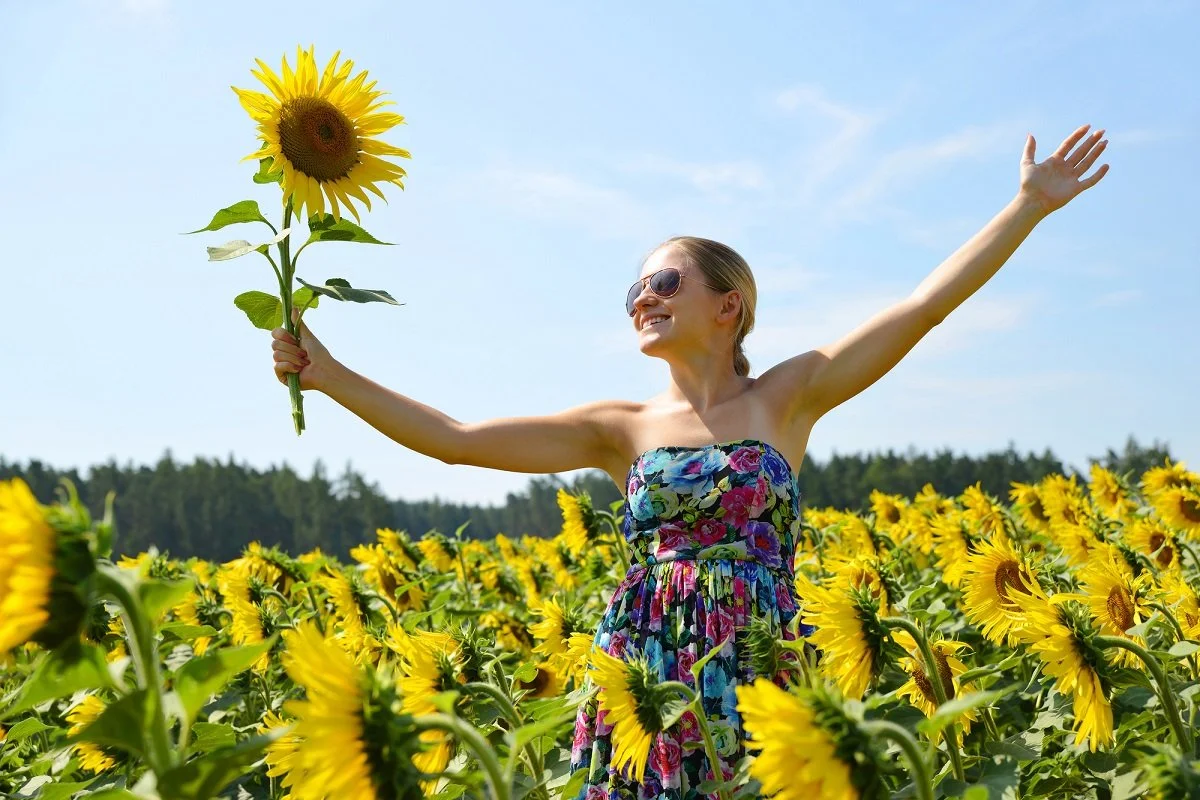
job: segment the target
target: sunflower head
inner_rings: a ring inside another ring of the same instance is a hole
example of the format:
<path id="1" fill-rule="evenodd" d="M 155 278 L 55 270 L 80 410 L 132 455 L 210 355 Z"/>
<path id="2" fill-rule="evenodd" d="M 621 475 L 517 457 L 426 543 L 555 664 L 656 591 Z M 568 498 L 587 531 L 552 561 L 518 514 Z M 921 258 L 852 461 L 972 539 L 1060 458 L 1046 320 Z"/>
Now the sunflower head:
<path id="1" fill-rule="evenodd" d="M 285 55 L 278 77 L 265 63 L 258 59 L 259 70 L 251 71 L 269 90 L 269 94 L 232 87 L 244 108 L 257 123 L 261 148 L 243 159 L 257 159 L 282 182 L 284 204 L 290 204 L 298 215 L 324 217 L 327 199 L 333 217 L 340 220 L 342 205 L 359 218 L 352 199 L 360 201 L 370 210 L 370 202 L 363 189 L 385 198 L 376 184 L 392 183 L 403 189 L 404 168 L 385 159 L 389 156 L 410 158 L 408 151 L 381 142 L 374 137 L 404 122 L 404 116 L 379 110 L 395 103 L 379 99 L 385 93 L 374 89 L 376 81 L 367 82 L 366 70 L 351 77 L 353 61 L 339 62 L 340 51 L 335 53 L 320 73 L 311 47 L 307 52 L 298 47 L 294 72 Z"/>
<path id="2" fill-rule="evenodd" d="M 590 542 L 594 541 L 598 532 L 597 521 L 590 494 L 584 490 L 572 495 L 563 488 L 559 488 L 556 498 L 563 517 L 563 526 L 560 534 L 573 555 L 578 556 L 584 553 Z"/>
<path id="3" fill-rule="evenodd" d="M 553 657 L 565 653 L 571 635 L 577 633 L 587 633 L 589 628 L 582 610 L 576 602 L 567 601 L 561 605 L 555 597 L 550 597 L 533 606 L 534 612 L 543 618 L 529 627 L 530 632 L 541 641 L 533 650 L 547 657 Z"/>
<path id="4" fill-rule="evenodd" d="M 1045 597 L 1038 580 L 1023 558 L 1005 536 L 978 543 L 976 551 L 968 557 L 964 575 L 962 609 L 966 618 L 978 626 L 985 637 L 998 644 L 1011 644 L 1014 628 L 1021 624 L 1020 607 L 1014 598 L 1015 594 L 1036 594 Z"/>
<path id="5" fill-rule="evenodd" d="M 21 477 L 0 482 L 0 656 L 30 640 L 50 650 L 78 635 L 86 621 L 96 566 L 95 558 L 108 554 L 111 543 L 111 497 L 105 523 L 95 526 L 86 507 L 80 502 L 73 483 L 64 478 L 66 501 L 43 507 Z"/>
<path id="6" fill-rule="evenodd" d="M 107 772 L 117 765 L 123 758 L 122 752 L 115 748 L 100 745 L 93 742 L 81 742 L 72 746 L 83 768 L 93 773 Z M 67 734 L 72 735 L 80 733 L 98 718 L 107 707 L 103 700 L 94 694 L 88 694 L 67 712 L 66 719 L 71 725 Z"/>
<path id="7" fill-rule="evenodd" d="M 835 577 L 828 586 L 820 586 L 807 581 L 801 581 L 798 576 L 797 591 L 801 599 L 803 623 L 816 628 L 807 639 L 821 651 L 820 668 L 823 674 L 834 681 L 845 696 L 859 700 L 881 673 L 886 662 L 885 647 L 894 645 L 889 631 L 879 618 L 879 603 L 868 587 L 858 587 L 841 578 Z"/>
<path id="8" fill-rule="evenodd" d="M 1160 492 L 1173 487 L 1187 486 L 1200 487 L 1200 475 L 1188 470 L 1185 463 L 1181 462 L 1172 463 L 1169 458 L 1165 458 L 1162 466 L 1150 468 L 1143 473 L 1140 483 L 1141 488 L 1147 496 L 1152 497 Z"/>
<path id="9" fill-rule="evenodd" d="M 667 727 L 664 711 L 676 696 L 674 690 L 662 686 L 658 669 L 641 655 L 632 654 L 622 660 L 597 647 L 590 649 L 589 662 L 592 680 L 600 689 L 598 700 L 600 713 L 606 714 L 608 722 L 613 725 L 614 765 L 618 770 L 642 783 L 650 747 L 655 736 Z"/>
<path id="10" fill-rule="evenodd" d="M 1155 509 L 1166 523 L 1179 530 L 1192 539 L 1200 539 L 1200 486 L 1186 485 L 1182 486 L 1171 486 L 1153 495 L 1152 502 Z"/>

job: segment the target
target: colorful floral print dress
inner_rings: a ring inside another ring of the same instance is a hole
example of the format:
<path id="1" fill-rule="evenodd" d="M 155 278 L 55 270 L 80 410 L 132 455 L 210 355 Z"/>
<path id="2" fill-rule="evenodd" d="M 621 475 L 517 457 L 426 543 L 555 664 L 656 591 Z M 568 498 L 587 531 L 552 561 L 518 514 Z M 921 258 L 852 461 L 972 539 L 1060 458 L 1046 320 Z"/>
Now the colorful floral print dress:
<path id="1" fill-rule="evenodd" d="M 755 678 L 740 632 L 754 617 L 766 618 L 780 638 L 795 638 L 789 626 L 797 612 L 793 559 L 799 527 L 799 489 L 787 460 L 770 444 L 752 438 L 701 446 L 664 446 L 642 453 L 628 471 L 624 531 L 632 556 L 629 572 L 613 593 L 593 642 L 618 659 L 640 653 L 658 666 L 662 680 L 679 680 L 695 688 L 690 669 L 697 660 L 732 633 L 716 657 L 703 667 L 700 691 L 726 778 L 746 753 L 734 688 Z M 613 764 L 612 730 L 594 695 L 579 709 L 574 732 L 570 772 L 587 771 L 578 800 L 650 799 L 691 800 L 708 796 L 697 787 L 714 776 L 703 749 L 685 745 L 702 741 L 696 718 L 689 710 L 677 725 L 654 738 L 642 783 L 622 775 Z M 813 629 L 801 624 L 799 634 L 806 637 Z M 771 678 L 783 686 L 783 671 Z"/>

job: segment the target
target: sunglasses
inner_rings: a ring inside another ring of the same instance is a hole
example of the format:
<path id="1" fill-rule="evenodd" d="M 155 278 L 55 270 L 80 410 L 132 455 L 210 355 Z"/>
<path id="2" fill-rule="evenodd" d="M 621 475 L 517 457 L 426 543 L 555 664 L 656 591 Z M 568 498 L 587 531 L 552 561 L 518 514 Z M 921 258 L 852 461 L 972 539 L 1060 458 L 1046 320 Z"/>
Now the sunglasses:
<path id="1" fill-rule="evenodd" d="M 668 298 L 677 293 L 681 285 L 682 279 L 686 277 L 716 291 L 722 291 L 716 287 L 698 280 L 689 276 L 683 276 L 677 268 L 668 267 L 659 270 L 644 278 L 637 280 L 628 290 L 626 300 L 626 309 L 629 316 L 633 317 L 636 312 L 636 301 L 647 281 L 652 292 L 659 297 Z"/>

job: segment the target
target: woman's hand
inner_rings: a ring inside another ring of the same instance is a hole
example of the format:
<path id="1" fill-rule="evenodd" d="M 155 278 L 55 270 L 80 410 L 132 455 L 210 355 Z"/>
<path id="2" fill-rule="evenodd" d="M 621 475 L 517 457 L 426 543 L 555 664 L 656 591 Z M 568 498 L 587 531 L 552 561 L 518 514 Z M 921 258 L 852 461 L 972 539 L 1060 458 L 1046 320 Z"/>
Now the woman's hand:
<path id="1" fill-rule="evenodd" d="M 1020 167 L 1020 184 L 1019 195 L 1031 200 L 1047 214 L 1063 206 L 1076 196 L 1097 183 L 1107 173 L 1109 166 L 1106 162 L 1095 173 L 1086 179 L 1079 179 L 1093 164 L 1106 147 L 1107 140 L 1100 140 L 1105 130 L 1100 129 L 1087 136 L 1074 151 L 1070 152 L 1085 134 L 1090 125 L 1085 124 L 1065 139 L 1055 152 L 1041 163 L 1034 163 L 1034 153 L 1036 144 L 1032 134 L 1028 135 Z"/>
<path id="2" fill-rule="evenodd" d="M 299 373 L 301 390 L 314 389 L 323 391 L 332 372 L 337 363 L 321 343 L 301 320 L 299 329 L 300 335 L 299 343 L 283 326 L 272 330 L 272 348 L 274 360 L 274 370 L 278 380 L 286 385 L 288 372 L 295 372 Z M 297 319 L 297 310 L 293 309 L 293 321 Z"/>

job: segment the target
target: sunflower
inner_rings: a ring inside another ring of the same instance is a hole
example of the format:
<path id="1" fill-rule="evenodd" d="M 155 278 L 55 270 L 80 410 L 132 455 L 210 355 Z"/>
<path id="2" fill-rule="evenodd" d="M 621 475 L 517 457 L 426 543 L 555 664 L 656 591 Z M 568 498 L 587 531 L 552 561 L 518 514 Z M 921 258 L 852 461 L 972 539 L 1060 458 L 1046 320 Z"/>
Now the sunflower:
<path id="1" fill-rule="evenodd" d="M 1121 518 L 1132 508 L 1132 504 L 1121 484 L 1121 480 L 1111 471 L 1103 467 L 1098 462 L 1092 462 L 1090 469 L 1089 492 L 1094 504 L 1107 515 L 1114 518 Z"/>
<path id="2" fill-rule="evenodd" d="M 177 620 L 189 625 L 201 625 L 198 613 L 198 604 L 201 597 L 193 590 L 179 603 L 171 610 Z M 194 654 L 203 656 L 212 640 L 212 636 L 200 636 L 192 640 L 191 644 Z"/>
<path id="3" fill-rule="evenodd" d="M 535 671 L 534 676 L 527 681 L 514 677 L 514 687 L 528 693 L 527 696 L 537 698 L 554 697 L 562 693 L 565 688 L 565 683 L 562 678 L 555 670 L 550 661 L 543 661 L 534 665 Z"/>
<path id="4" fill-rule="evenodd" d="M 285 649 L 280 658 L 290 679 L 306 692 L 305 700 L 293 699 L 284 703 L 283 710 L 295 718 L 291 753 L 285 743 L 276 752 L 276 772 L 287 770 L 281 786 L 291 790 L 291 800 L 324 800 L 328 797 L 373 800 L 378 796 L 414 796 L 417 777 L 415 759 L 419 745 L 411 716 L 402 711 L 393 685 L 380 679 L 374 672 L 361 670 L 338 644 L 320 634 L 311 620 L 302 621 L 295 629 L 282 631 Z"/>
<path id="5" fill-rule="evenodd" d="M 1073 696 L 1075 744 L 1087 743 L 1091 752 L 1114 743 L 1112 706 L 1107 696 L 1100 672 L 1104 666 L 1104 653 L 1091 639 L 1092 632 L 1085 618 L 1081 619 L 1067 607 L 1067 596 L 1055 596 L 1048 599 L 1037 595 L 1016 593 L 1009 596 L 1020 606 L 1026 622 L 1014 630 L 1015 636 L 1026 644 L 1044 663 L 1046 673 L 1055 679 L 1055 688 L 1059 693 Z"/>
<path id="6" fill-rule="evenodd" d="M 879 676 L 883 666 L 883 645 L 889 635 L 878 618 L 878 603 L 868 589 L 855 587 L 844 578 L 836 578 L 830 587 L 817 585 L 798 574 L 797 591 L 800 600 L 802 623 L 815 626 L 815 631 L 806 638 L 822 651 L 820 670 L 834 681 L 845 696 L 861 700 L 869 685 Z"/>
<path id="7" fill-rule="evenodd" d="M 364 566 L 362 577 L 366 583 L 376 589 L 395 605 L 398 611 L 423 610 L 426 593 L 401 562 L 394 551 L 381 544 L 367 544 L 356 546 L 350 550 L 351 557 Z"/>
<path id="8" fill-rule="evenodd" d="M 81 742 L 72 746 L 82 768 L 93 773 L 100 773 L 108 771 L 117 765 L 116 751 L 92 742 Z M 72 736 L 81 732 L 97 719 L 106 708 L 106 704 L 97 695 L 86 695 L 82 700 L 71 708 L 66 715 L 66 720 L 71 723 L 68 734 Z"/>
<path id="9" fill-rule="evenodd" d="M 365 658 L 376 661 L 381 643 L 365 628 L 369 618 L 367 598 L 356 573 L 346 573 L 328 568 L 314 581 L 326 590 L 333 601 L 337 626 L 340 630 L 337 638 L 357 662 Z"/>
<path id="10" fill-rule="evenodd" d="M 746 749 L 757 752 L 748 773 L 761 784 L 763 794 L 778 800 L 810 800 L 814 798 L 830 798 L 834 800 L 856 800 L 876 775 L 877 760 L 866 737 L 855 735 L 856 728 L 833 697 L 819 688 L 786 691 L 767 678 L 758 676 L 751 684 L 736 686 L 737 709 L 747 735 Z"/>
<path id="11" fill-rule="evenodd" d="M 658 670 L 640 657 L 633 657 L 627 662 L 613 656 L 597 647 L 591 651 L 589 659 L 592 681 L 601 688 L 598 697 L 598 713 L 603 713 L 613 727 L 613 763 L 617 770 L 641 783 L 643 779 L 649 751 L 655 736 L 665 727 L 661 712 L 664 692 L 655 690 L 659 682 Z"/>
<path id="12" fill-rule="evenodd" d="M 913 499 L 912 505 L 930 517 L 940 516 L 954 510 L 955 505 L 952 500 L 943 496 L 936 491 L 931 483 L 926 483 Z"/>
<path id="13" fill-rule="evenodd" d="M 1103 544 L 1088 526 L 1080 524 L 1061 522 L 1053 522 L 1050 527 L 1049 536 L 1064 553 L 1072 566 L 1082 567 L 1090 562 L 1093 552 Z"/>
<path id="14" fill-rule="evenodd" d="M 564 488 L 559 488 L 557 494 L 557 503 L 562 513 L 563 519 L 562 536 L 573 555 L 578 556 L 584 552 L 592 538 L 590 521 L 594 515 L 592 511 L 590 497 L 586 492 L 581 492 L 578 496 L 570 494 Z"/>
<path id="15" fill-rule="evenodd" d="M 354 62 L 347 60 L 339 64 L 340 51 L 335 52 L 319 76 L 312 46 L 307 53 L 298 47 L 294 73 L 284 56 L 280 78 L 262 60 L 256 60 L 261 71 L 251 71 L 270 91 L 271 95 L 232 87 L 244 108 L 257 123 L 262 147 L 242 160 L 271 158 L 271 171 L 282 173 L 283 200 L 300 216 L 313 215 L 324 216 L 326 198 L 335 219 L 340 220 L 340 202 L 359 220 L 352 197 L 371 207 L 363 188 L 385 199 L 376 183 L 392 183 L 403 189 L 404 169 L 382 157 L 391 156 L 410 158 L 410 152 L 384 143 L 374 137 L 404 122 L 403 116 L 378 110 L 394 103 L 377 99 L 385 93 L 374 90 L 375 82 L 366 83 L 366 70 L 350 78 Z"/>
<path id="16" fill-rule="evenodd" d="M 1200 600 L 1191 585 L 1178 572 L 1164 572 L 1159 579 L 1159 595 L 1166 605 L 1173 608 L 1177 620 L 1186 638 L 1193 639 L 1200 639 Z"/>
<path id="17" fill-rule="evenodd" d="M 1166 523 L 1183 532 L 1192 538 L 1200 538 L 1200 488 L 1193 486 L 1173 486 L 1156 493 L 1151 500 L 1155 509 Z"/>
<path id="18" fill-rule="evenodd" d="M 889 531 L 901 522 L 904 510 L 908 504 L 906 499 L 899 495 L 883 493 L 876 489 L 872 491 L 869 497 L 871 509 L 875 517 L 875 526 L 879 531 Z"/>
<path id="19" fill-rule="evenodd" d="M 964 510 L 962 515 L 964 520 L 972 526 L 973 533 L 978 536 L 1005 536 L 1004 513 L 1003 509 L 996 500 L 982 490 L 979 482 L 966 488 L 962 495 Z"/>
<path id="20" fill-rule="evenodd" d="M 907 631 L 900 630 L 893 633 L 896 640 L 910 654 L 900 659 L 899 665 L 909 676 L 909 680 L 896 691 L 899 696 L 905 697 L 928 717 L 932 717 L 938 708 L 935 691 L 926 670 L 918 644 Z M 936 665 L 937 679 L 941 681 L 947 700 L 955 699 L 961 687 L 959 677 L 968 669 L 955 653 L 967 647 L 966 643 L 951 640 L 935 639 L 931 637 L 929 643 Z M 977 712 L 971 708 L 960 717 L 964 736 L 970 732 L 970 723 L 978 720 Z M 940 730 L 933 741 L 940 741 Z"/>
<path id="21" fill-rule="evenodd" d="M 1067 478 L 1059 474 L 1050 474 L 1043 479 L 1039 487 L 1039 493 L 1044 509 L 1052 524 L 1067 524 L 1076 525 L 1083 524 L 1090 516 L 1090 508 L 1081 487 L 1077 484 L 1075 474 Z"/>
<path id="22" fill-rule="evenodd" d="M 464 658 L 458 641 L 447 632 L 418 630 L 410 635 L 394 623 L 388 627 L 392 640 L 401 652 L 399 686 L 403 696 L 401 710 L 415 716 L 439 711 L 432 699 L 432 695 L 455 689 L 468 681 L 463 672 Z M 425 730 L 419 738 L 430 748 L 414 757 L 414 765 L 423 773 L 436 773 L 445 770 L 454 753 L 454 741 L 447 732 L 439 730 Z M 427 795 L 436 787 L 436 780 L 421 781 Z"/>
<path id="23" fill-rule="evenodd" d="M 258 644 L 265 639 L 262 621 L 262 609 L 253 602 L 250 591 L 250 568 L 243 564 L 237 567 L 224 567 L 218 576 L 218 585 L 224 605 L 231 615 L 230 636 L 233 643 L 239 645 L 247 645 Z M 270 652 L 264 652 L 251 667 L 261 675 L 270 667 Z"/>
<path id="24" fill-rule="evenodd" d="M 1148 557 L 1162 570 L 1169 570 L 1179 566 L 1179 550 L 1173 533 L 1156 517 L 1141 517 L 1126 527 L 1124 533 L 1125 539 L 1130 547 Z"/>
<path id="25" fill-rule="evenodd" d="M 549 598 L 533 606 L 533 611 L 544 619 L 528 627 L 530 631 L 540 642 L 533 651 L 549 658 L 561 657 L 567 654 L 572 634 L 586 634 L 588 630 L 580 610 L 573 603 L 568 603 L 565 608 L 554 598 Z"/>
<path id="26" fill-rule="evenodd" d="M 426 534 L 415 544 L 424 558 L 437 572 L 448 572 L 454 568 L 457 552 L 452 543 L 443 536 L 436 534 Z"/>
<path id="27" fill-rule="evenodd" d="M 285 776 L 299 764 L 297 754 L 303 742 L 301 738 L 292 733 L 288 733 L 272 741 L 265 750 L 265 761 L 267 765 L 266 776 L 271 777 Z M 290 726 L 292 722 L 283 720 L 274 710 L 267 709 L 256 728 L 259 733 L 267 733 L 274 730 Z M 291 795 L 287 795 L 284 800 L 290 800 Z"/>
<path id="28" fill-rule="evenodd" d="M 1039 490 L 1036 485 L 1022 483 L 1014 481 L 1008 497 L 1016 507 L 1021 518 L 1027 527 L 1034 531 L 1047 532 L 1051 520 L 1045 509 Z"/>
<path id="29" fill-rule="evenodd" d="M 980 542 L 977 550 L 968 557 L 965 569 L 962 608 L 965 618 L 980 628 L 981 633 L 989 640 L 1002 645 L 1011 645 L 1014 641 L 1014 630 L 1025 620 L 1013 595 L 1018 594 L 1045 596 L 1034 574 L 1006 537 Z"/>
<path id="30" fill-rule="evenodd" d="M 480 626 L 494 632 L 496 644 L 506 650 L 528 655 L 534 645 L 531 634 L 525 624 L 508 612 L 496 610 L 483 613 L 479 620 Z"/>
<path id="31" fill-rule="evenodd" d="M 1140 484 L 1146 495 L 1152 496 L 1169 488 L 1183 486 L 1200 486 L 1200 476 L 1188 470 L 1183 462 L 1172 463 L 1169 458 L 1165 458 L 1163 466 L 1153 467 L 1143 473 Z"/>
<path id="32" fill-rule="evenodd" d="M 832 576 L 831 580 L 842 579 L 852 586 L 866 588 L 879 605 L 879 614 L 887 616 L 889 612 L 889 593 L 887 583 L 880 570 L 880 563 L 877 558 L 870 556 L 861 556 L 851 559 L 826 560 L 825 568 Z"/>
<path id="33" fill-rule="evenodd" d="M 1144 571 L 1135 578 L 1121 555 L 1112 546 L 1098 551 L 1079 576 L 1082 589 L 1093 618 L 1104 634 L 1129 638 L 1141 646 L 1147 646 L 1144 637 L 1127 635 L 1126 630 L 1147 620 L 1152 612 L 1149 596 L 1152 590 L 1150 573 Z M 1130 651 L 1121 649 L 1111 654 L 1114 663 L 1136 668 L 1142 665 L 1139 657 Z"/>
<path id="34" fill-rule="evenodd" d="M 67 507 L 42 506 L 21 477 L 0 482 L 0 657 L 26 642 L 34 642 L 46 648 L 53 648 L 78 634 L 86 618 L 94 565 L 90 539 L 90 519 L 85 508 L 80 505 L 73 485 L 66 481 L 71 500 Z"/>
<path id="35" fill-rule="evenodd" d="M 954 589 L 961 586 L 971 546 L 971 542 L 964 519 L 959 512 L 955 511 L 933 519 L 931 524 L 934 552 L 937 557 L 936 568 L 940 570 L 943 582 Z"/>

